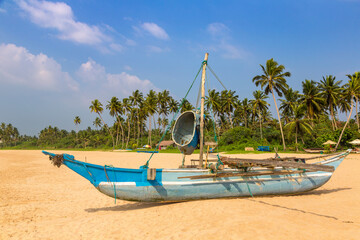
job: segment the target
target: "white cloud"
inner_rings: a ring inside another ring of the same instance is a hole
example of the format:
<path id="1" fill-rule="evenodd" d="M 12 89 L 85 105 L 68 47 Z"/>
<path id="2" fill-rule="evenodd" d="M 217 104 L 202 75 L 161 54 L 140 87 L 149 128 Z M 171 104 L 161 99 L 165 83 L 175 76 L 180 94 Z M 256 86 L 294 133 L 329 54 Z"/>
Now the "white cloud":
<path id="1" fill-rule="evenodd" d="M 169 37 L 165 30 L 156 24 L 154 23 L 150 23 L 146 22 L 146 23 L 141 24 L 141 28 L 152 35 L 153 36 L 159 39 L 164 40 L 168 40 L 169 38 Z"/>
<path id="2" fill-rule="evenodd" d="M 124 68 L 126 71 L 132 71 L 132 67 L 128 65 L 125 65 Z"/>
<path id="3" fill-rule="evenodd" d="M 111 49 L 117 52 L 119 52 L 123 51 L 123 47 L 119 44 L 112 43 L 109 45 Z"/>
<path id="4" fill-rule="evenodd" d="M 207 31 L 214 37 L 219 37 L 217 36 L 224 37 L 224 35 L 227 35 L 230 30 L 229 29 L 227 26 L 221 23 L 212 23 L 207 26 Z"/>
<path id="5" fill-rule="evenodd" d="M 54 29 L 58 31 L 57 37 L 60 39 L 74 42 L 80 44 L 84 44 L 94 46 L 99 46 L 108 43 L 114 45 L 112 38 L 106 34 L 97 26 L 92 26 L 82 22 L 76 21 L 71 7 L 65 3 L 61 2 L 55 2 L 32 0 L 19 0 L 17 2 L 19 6 L 29 17 L 32 22 L 41 27 L 44 28 Z M 122 47 L 117 46 L 117 50 Z M 107 29 L 111 28 L 109 25 Z"/>
<path id="6" fill-rule="evenodd" d="M 32 54 L 26 49 L 22 47 L 19 47 L 13 44 L 0 44 L 0 81 L 2 84 L 6 84 L 27 87 L 32 89 L 49 90 L 55 91 L 64 90 L 78 90 L 78 84 L 71 78 L 67 72 L 63 72 L 60 64 L 59 64 L 53 59 L 41 53 L 37 55 Z"/>
<path id="7" fill-rule="evenodd" d="M 232 41 L 231 34 L 230 36 L 231 31 L 225 24 L 221 23 L 212 23 L 208 25 L 206 30 L 210 34 L 211 38 L 211 44 L 210 49 L 215 52 L 219 52 L 222 56 L 222 57 L 230 59 L 243 59 L 249 55 L 249 54 L 240 47 L 237 46 L 231 43 Z"/>
<path id="8" fill-rule="evenodd" d="M 171 50 L 167 47 L 163 48 L 161 48 L 157 46 L 148 46 L 148 51 L 151 52 L 160 53 L 164 52 L 168 52 Z"/>
<path id="9" fill-rule="evenodd" d="M 137 44 L 134 40 L 128 39 L 127 38 L 125 43 L 129 46 L 136 46 Z"/>
<path id="10" fill-rule="evenodd" d="M 94 60 L 90 59 L 85 63 L 81 64 L 81 65 L 78 71 L 77 70 L 77 75 L 82 81 L 86 83 L 97 82 L 102 82 L 106 80 L 106 75 L 105 68 L 102 66 L 96 63 Z"/>
<path id="11" fill-rule="evenodd" d="M 0 8 L 0 13 L 6 13 L 6 10 L 2 8 Z"/>
<path id="12" fill-rule="evenodd" d="M 220 51 L 222 51 L 222 55 L 224 58 L 231 59 L 240 59 L 244 58 L 249 54 L 240 48 L 233 45 L 225 41 L 224 41 L 220 43 L 219 42 L 218 49 Z"/>
<path id="13" fill-rule="evenodd" d="M 82 64 L 77 72 L 77 76 L 85 83 L 87 84 L 85 87 L 90 94 L 95 96 L 96 94 L 92 94 L 93 91 L 97 91 L 97 95 L 105 93 L 109 96 L 113 95 L 118 96 L 126 97 L 130 94 L 137 89 L 141 91 L 146 92 L 152 89 L 158 90 L 151 81 L 147 80 L 148 79 L 143 80 L 136 76 L 125 72 L 120 73 L 116 74 L 107 73 L 104 67 L 90 58 L 87 62 Z"/>
<path id="14" fill-rule="evenodd" d="M 132 21 L 134 20 L 130 17 L 124 17 L 123 19 L 126 21 Z"/>
<path id="15" fill-rule="evenodd" d="M 127 96 L 131 94 L 133 91 L 138 90 L 145 92 L 149 91 L 151 89 L 156 89 L 152 82 L 146 79 L 142 80 L 138 77 L 134 75 L 131 75 L 125 72 L 123 72 L 119 74 L 108 74 L 107 77 L 107 87 L 110 89 L 114 89 L 118 90 L 115 92 L 121 92 L 123 96 Z"/>

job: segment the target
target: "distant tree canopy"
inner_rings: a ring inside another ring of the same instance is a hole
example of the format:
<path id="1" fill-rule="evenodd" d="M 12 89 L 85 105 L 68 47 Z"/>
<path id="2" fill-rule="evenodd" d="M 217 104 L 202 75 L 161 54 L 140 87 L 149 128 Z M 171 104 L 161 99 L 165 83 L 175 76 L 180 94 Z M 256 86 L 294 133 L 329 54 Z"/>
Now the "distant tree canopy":
<path id="1" fill-rule="evenodd" d="M 287 145 L 294 150 L 311 147 L 322 147 L 322 143 L 328 140 L 339 142 L 340 146 L 347 147 L 350 140 L 360 137 L 359 131 L 358 104 L 360 93 L 360 76 L 358 72 L 347 75 L 349 81 L 344 84 L 331 75 L 324 76 L 319 82 L 305 79 L 302 83 L 302 92 L 294 90 L 287 85 L 286 80 L 291 74 L 285 71 L 285 67 L 270 59 L 265 66 L 260 65 L 263 73 L 254 77 L 253 82 L 262 89 L 254 91 L 252 99 L 240 99 L 235 90 L 228 90 L 218 91 L 214 89 L 209 90 L 205 100 L 206 124 L 205 136 L 207 141 L 213 141 L 215 134 L 220 138 L 219 147 L 225 150 L 242 149 L 247 146 L 271 145 L 285 150 Z M 85 130 L 73 131 L 60 130 L 56 127 L 49 126 L 42 130 L 37 137 L 22 136 L 15 127 L 10 124 L 1 123 L 0 130 L 0 146 L 23 148 L 31 147 L 78 148 L 136 148 L 148 144 L 154 146 L 158 142 L 178 110 L 182 112 L 195 109 L 187 99 L 176 101 L 167 90 L 158 93 L 152 90 L 145 94 L 136 89 L 129 97 L 121 99 L 113 95 L 105 105 L 96 99 L 90 103 L 89 110 L 94 113 L 93 129 L 89 127 Z M 274 119 L 269 110 L 269 98 L 266 94 L 271 94 L 277 111 L 278 119 Z M 82 127 L 80 116 L 76 116 L 72 119 L 77 129 Z M 103 114 L 108 114 L 113 117 L 113 121 L 110 125 L 103 120 Z M 339 121 L 339 114 L 344 114 L 349 117 L 346 122 Z M 279 96 L 280 108 L 276 105 L 275 93 Z M 355 116 L 352 120 L 350 115 L 355 108 Z M 171 139 L 171 134 L 167 133 L 165 139 Z"/>

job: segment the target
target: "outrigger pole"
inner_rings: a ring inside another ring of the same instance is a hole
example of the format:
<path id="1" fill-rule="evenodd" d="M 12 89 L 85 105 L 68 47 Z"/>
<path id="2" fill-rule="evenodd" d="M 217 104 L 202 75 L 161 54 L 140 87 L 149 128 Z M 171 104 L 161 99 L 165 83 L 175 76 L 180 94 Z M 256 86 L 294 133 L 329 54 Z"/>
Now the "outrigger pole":
<path id="1" fill-rule="evenodd" d="M 204 113 L 205 95 L 205 85 L 206 69 L 208 57 L 209 54 L 207 53 L 206 52 L 205 57 L 203 63 L 202 75 L 201 82 L 201 98 L 200 125 L 200 150 L 199 163 L 198 168 L 202 168 L 203 166 L 203 153 L 204 135 Z"/>

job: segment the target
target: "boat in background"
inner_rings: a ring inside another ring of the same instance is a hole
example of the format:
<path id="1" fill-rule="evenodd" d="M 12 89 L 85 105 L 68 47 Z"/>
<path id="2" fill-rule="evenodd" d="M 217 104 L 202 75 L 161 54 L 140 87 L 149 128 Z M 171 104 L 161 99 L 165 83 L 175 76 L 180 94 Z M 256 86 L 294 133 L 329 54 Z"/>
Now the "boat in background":
<path id="1" fill-rule="evenodd" d="M 323 148 L 312 148 L 304 149 L 306 148 L 302 149 L 307 153 L 322 153 L 326 150 Z"/>

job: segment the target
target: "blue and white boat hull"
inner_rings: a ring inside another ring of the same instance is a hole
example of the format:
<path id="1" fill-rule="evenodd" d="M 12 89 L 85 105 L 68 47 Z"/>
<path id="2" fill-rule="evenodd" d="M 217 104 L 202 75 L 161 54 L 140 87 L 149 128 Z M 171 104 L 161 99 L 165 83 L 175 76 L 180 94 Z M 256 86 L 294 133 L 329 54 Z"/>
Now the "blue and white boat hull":
<path id="1" fill-rule="evenodd" d="M 334 172 L 308 172 L 284 175 L 265 175 L 248 177 L 238 176 L 197 179 L 183 178 L 179 179 L 178 177 L 192 176 L 210 174 L 210 170 L 204 169 L 156 169 L 156 175 L 155 180 L 147 180 L 148 169 L 144 168 L 135 169 L 117 168 L 109 166 L 104 166 L 96 165 L 75 160 L 73 156 L 64 154 L 63 164 L 90 181 L 99 191 L 111 197 L 124 200 L 152 202 L 155 201 L 181 201 L 201 199 L 206 199 L 230 197 L 242 197 L 268 195 L 295 194 L 312 190 L 321 186 L 327 182 L 331 177 Z M 337 168 L 350 151 L 348 151 L 317 164 L 323 164 Z M 242 171 L 233 169 L 224 169 L 221 173 L 238 173 Z M 249 172 L 254 172 L 264 170 L 260 168 L 254 168 Z M 55 156 L 55 154 L 43 152 L 48 155 Z"/>

